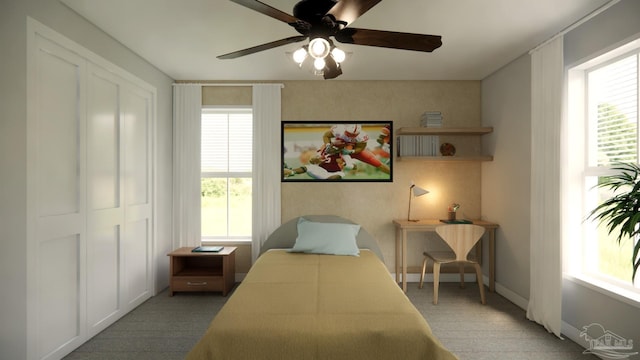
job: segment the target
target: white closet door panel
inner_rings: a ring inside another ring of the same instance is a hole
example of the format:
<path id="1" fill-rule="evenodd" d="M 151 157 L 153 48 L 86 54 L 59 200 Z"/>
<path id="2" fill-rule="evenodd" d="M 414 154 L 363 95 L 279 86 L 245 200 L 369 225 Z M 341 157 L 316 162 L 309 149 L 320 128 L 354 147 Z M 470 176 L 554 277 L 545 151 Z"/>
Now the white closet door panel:
<path id="1" fill-rule="evenodd" d="M 152 95 L 149 91 L 131 86 L 123 90 L 124 95 L 123 108 L 123 142 L 125 169 L 124 173 L 125 189 L 124 203 L 125 209 L 125 268 L 122 273 L 126 276 L 127 301 L 130 306 L 135 306 L 151 294 L 153 284 L 151 256 L 152 252 L 152 227 L 151 184 L 149 180 L 151 176 L 151 143 Z"/>
<path id="2" fill-rule="evenodd" d="M 115 208 L 120 206 L 120 163 L 120 86 L 114 76 L 95 66 L 90 66 L 90 73 L 88 77 L 88 114 L 87 118 L 88 192 L 89 210 Z"/>
<path id="3" fill-rule="evenodd" d="M 126 297 L 127 304 L 132 307 L 136 306 L 151 295 L 151 286 L 152 282 L 151 273 L 151 259 L 150 224 L 147 218 L 136 221 L 127 222 L 127 227 L 124 245 L 125 261 L 123 273 L 126 275 L 125 284 L 127 292 Z"/>
<path id="4" fill-rule="evenodd" d="M 122 267 L 121 242 L 124 217 L 124 210 L 122 206 L 122 174 L 121 135 L 121 79 L 93 63 L 88 65 L 87 129 L 87 259 L 87 314 L 89 330 L 89 336 L 93 336 L 114 322 L 125 313 L 122 304 L 122 291 L 121 287 Z"/>
<path id="5" fill-rule="evenodd" d="M 66 214 L 79 212 L 81 188 L 80 175 L 81 167 L 81 140 L 82 100 L 80 88 L 83 75 L 82 59 L 45 39 L 39 39 L 39 50 L 37 60 L 37 76 L 38 84 L 36 97 L 37 105 L 37 173 L 38 214 L 42 216 Z"/>
<path id="6" fill-rule="evenodd" d="M 81 335 L 81 286 L 80 271 L 81 267 L 80 252 L 80 234 L 72 234 L 62 237 L 55 237 L 40 241 L 40 245 L 38 249 L 39 267 L 37 304 L 38 318 L 38 358 L 44 358 L 65 344 L 72 342 Z"/>
<path id="7" fill-rule="evenodd" d="M 38 234 L 38 247 L 41 241 L 47 241 L 52 238 L 61 237 L 71 234 L 82 234 L 85 230 L 85 218 L 80 214 L 71 214 L 67 215 L 51 216 L 38 218 L 36 229 L 36 233 Z"/>
<path id="8" fill-rule="evenodd" d="M 150 94 L 136 91 L 128 91 L 123 106 L 124 127 L 123 131 L 125 158 L 125 185 L 126 189 L 125 200 L 127 206 L 131 205 L 148 204 L 150 199 L 150 165 L 151 154 L 150 139 L 151 103 Z"/>
<path id="9" fill-rule="evenodd" d="M 89 335 L 91 336 L 101 331 L 120 317 L 122 310 L 120 300 L 121 295 L 120 288 L 120 250 L 121 228 L 119 224 L 99 226 L 94 224 L 89 236 L 91 240 L 87 243 L 87 314 L 89 330 Z"/>
<path id="10" fill-rule="evenodd" d="M 65 48 L 37 33 L 31 43 L 33 47 L 29 48 L 28 103 L 28 216 L 29 220 L 27 253 L 28 309 L 28 357 L 41 359 L 60 358 L 68 347 L 74 348 L 83 342 L 86 325 L 84 254 L 86 237 L 85 208 L 85 137 L 85 98 L 83 86 L 86 80 L 86 61 L 76 53 Z"/>

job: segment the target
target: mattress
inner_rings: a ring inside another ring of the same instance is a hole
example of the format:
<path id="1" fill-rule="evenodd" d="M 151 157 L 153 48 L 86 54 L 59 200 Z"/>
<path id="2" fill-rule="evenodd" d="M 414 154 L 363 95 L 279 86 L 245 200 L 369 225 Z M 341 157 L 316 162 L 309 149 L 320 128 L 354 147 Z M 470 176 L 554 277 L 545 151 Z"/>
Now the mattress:
<path id="1" fill-rule="evenodd" d="M 359 256 L 344 256 L 291 253 L 284 250 L 271 250 L 260 256 L 245 278 L 213 320 L 205 334 L 187 356 L 187 360 L 206 359 L 254 360 L 259 359 L 329 359 L 362 360 L 381 359 L 457 359 L 433 335 L 428 324 L 391 277 L 382 261 L 372 251 L 362 250 Z"/>

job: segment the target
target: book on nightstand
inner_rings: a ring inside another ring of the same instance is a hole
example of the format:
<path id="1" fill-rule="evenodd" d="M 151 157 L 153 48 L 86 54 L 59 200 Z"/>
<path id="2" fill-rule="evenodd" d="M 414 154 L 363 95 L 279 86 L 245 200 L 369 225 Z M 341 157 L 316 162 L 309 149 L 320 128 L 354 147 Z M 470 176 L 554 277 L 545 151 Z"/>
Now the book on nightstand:
<path id="1" fill-rule="evenodd" d="M 194 252 L 219 252 L 223 250 L 225 248 L 222 246 L 198 246 L 191 251 Z"/>

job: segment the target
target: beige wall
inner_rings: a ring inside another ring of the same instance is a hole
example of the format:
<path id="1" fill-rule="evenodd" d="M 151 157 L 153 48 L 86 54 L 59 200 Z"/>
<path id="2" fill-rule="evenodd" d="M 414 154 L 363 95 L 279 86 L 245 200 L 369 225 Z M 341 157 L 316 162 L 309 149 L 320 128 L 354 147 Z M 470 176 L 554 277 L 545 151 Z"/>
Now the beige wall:
<path id="1" fill-rule="evenodd" d="M 282 222 L 304 214 L 336 214 L 350 219 L 362 225 L 377 239 L 383 252 L 388 268 L 393 271 L 395 262 L 393 218 L 406 218 L 408 205 L 408 189 L 411 181 L 430 190 L 430 194 L 414 199 L 412 213 L 415 218 L 444 218 L 448 204 L 456 202 L 461 204 L 460 215 L 467 218 L 479 218 L 481 206 L 481 164 L 473 162 L 428 162 L 412 160 L 399 161 L 395 158 L 393 183 L 282 183 Z M 444 117 L 443 126 L 481 126 L 481 110 L 480 81 L 283 81 L 282 100 L 282 120 L 394 120 L 394 129 L 419 126 L 421 114 L 428 110 L 442 111 Z M 205 87 L 203 91 L 203 105 L 250 104 L 251 87 Z M 480 152 L 481 143 L 478 137 L 450 137 L 442 140 L 452 142 L 460 153 Z M 428 245 L 424 235 L 414 234 L 409 247 L 409 265 L 419 265 L 422 260 L 422 251 Z M 238 259 L 239 263 L 250 264 L 248 259 Z"/>

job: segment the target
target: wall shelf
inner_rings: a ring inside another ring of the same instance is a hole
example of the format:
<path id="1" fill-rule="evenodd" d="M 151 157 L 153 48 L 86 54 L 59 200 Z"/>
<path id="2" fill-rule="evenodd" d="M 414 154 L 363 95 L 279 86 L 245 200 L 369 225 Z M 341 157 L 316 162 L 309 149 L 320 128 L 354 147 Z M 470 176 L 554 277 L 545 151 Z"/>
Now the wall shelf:
<path id="1" fill-rule="evenodd" d="M 397 129 L 395 136 L 441 136 L 479 136 L 489 134 L 493 132 L 493 127 L 457 127 L 453 128 L 439 127 L 405 127 Z M 493 161 L 493 156 L 489 155 L 478 155 L 430 156 L 418 156 L 414 155 L 404 156 L 398 151 L 397 159 L 402 161 L 411 160 L 427 161 L 448 162 L 479 161 Z"/>
<path id="2" fill-rule="evenodd" d="M 426 161 L 449 162 L 453 162 L 476 161 L 493 161 L 493 156 L 487 155 L 482 155 L 478 156 L 398 156 L 398 161 Z"/>
<path id="3" fill-rule="evenodd" d="M 493 132 L 493 127 L 465 127 L 455 128 L 415 127 L 405 127 L 397 129 L 397 136 L 406 135 L 484 135 Z"/>

